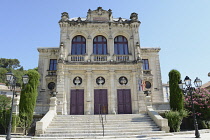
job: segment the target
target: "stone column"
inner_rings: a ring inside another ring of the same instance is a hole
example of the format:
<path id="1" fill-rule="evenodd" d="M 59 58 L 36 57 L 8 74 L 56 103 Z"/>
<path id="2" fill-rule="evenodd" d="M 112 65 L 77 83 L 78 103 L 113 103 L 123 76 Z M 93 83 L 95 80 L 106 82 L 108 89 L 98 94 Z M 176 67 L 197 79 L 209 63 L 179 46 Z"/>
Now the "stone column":
<path id="1" fill-rule="evenodd" d="M 143 90 L 138 90 L 138 103 L 139 113 L 145 113 L 146 112 L 146 108 L 145 95 Z M 142 63 L 138 63 L 137 70 L 138 68 L 138 80 L 141 80 L 139 81 L 138 82 L 142 82 L 142 80 L 144 80 L 143 76 Z M 141 87 L 141 83 L 139 83 L 138 83 L 138 87 L 139 85 L 140 84 Z"/>
<path id="2" fill-rule="evenodd" d="M 132 84 L 133 82 L 132 87 L 132 91 L 133 89 L 132 96 L 133 96 L 132 99 L 132 110 L 133 114 L 135 114 L 139 113 L 138 108 L 138 102 L 137 87 L 137 78 L 136 80 L 137 72 L 136 71 L 132 71 Z"/>
<path id="3" fill-rule="evenodd" d="M 115 78 L 114 74 L 115 76 L 115 71 L 114 70 L 110 70 L 109 72 L 110 76 L 110 95 L 108 95 L 108 99 L 110 99 L 109 102 L 110 100 L 109 105 L 109 113 L 112 114 L 116 114 L 117 112 L 116 102 L 117 102 L 116 92 L 115 85 Z"/>
<path id="4" fill-rule="evenodd" d="M 64 92 L 65 94 L 64 87 L 65 80 L 64 76 L 65 78 L 64 73 L 64 64 L 62 63 L 58 63 L 57 78 L 57 96 L 56 96 L 58 101 L 57 112 L 57 114 L 64 114 L 64 105 L 63 103 L 65 102 L 64 97 Z"/>
<path id="5" fill-rule="evenodd" d="M 92 71 L 91 70 L 87 70 L 86 72 L 87 80 L 87 85 L 86 90 L 87 88 L 86 97 L 86 103 L 85 114 L 90 115 L 90 114 L 94 114 L 93 108 L 94 109 L 92 106 L 93 93 L 93 89 L 92 86 L 93 88 L 92 77 Z"/>

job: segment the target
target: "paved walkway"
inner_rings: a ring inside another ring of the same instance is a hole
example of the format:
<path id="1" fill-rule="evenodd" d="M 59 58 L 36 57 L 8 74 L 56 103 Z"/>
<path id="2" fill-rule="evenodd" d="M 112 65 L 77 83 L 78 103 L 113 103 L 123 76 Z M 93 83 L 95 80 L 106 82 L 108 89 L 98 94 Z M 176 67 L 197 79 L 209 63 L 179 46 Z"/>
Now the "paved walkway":
<path id="1" fill-rule="evenodd" d="M 194 131 L 188 131 L 176 133 L 172 133 L 175 135 L 171 136 L 166 136 L 154 137 L 138 138 L 113 138 L 103 137 L 92 139 L 85 139 L 88 140 L 191 140 L 195 139 L 200 140 L 210 140 L 210 130 L 204 129 L 206 130 L 199 130 L 201 138 L 195 138 L 195 136 Z M 16 136 L 12 136 L 12 139 L 10 140 L 54 140 L 68 140 L 65 138 L 66 139 L 58 138 L 40 138 L 40 139 L 36 137 L 37 138 L 30 137 Z M 1 135 L 0 136 L 0 140 L 5 140 L 5 136 Z M 86 140 L 84 139 L 71 139 L 74 140 Z"/>

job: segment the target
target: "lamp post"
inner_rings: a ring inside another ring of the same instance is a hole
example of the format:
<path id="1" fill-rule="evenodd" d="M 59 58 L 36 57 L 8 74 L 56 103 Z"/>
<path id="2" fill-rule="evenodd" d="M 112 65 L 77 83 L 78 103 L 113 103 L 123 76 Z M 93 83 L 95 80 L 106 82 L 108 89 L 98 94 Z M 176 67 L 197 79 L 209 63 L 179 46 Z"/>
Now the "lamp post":
<path id="1" fill-rule="evenodd" d="M 12 125 L 11 127 L 12 119 L 13 104 L 14 100 L 14 95 L 16 95 L 17 79 L 13 74 L 14 73 L 9 72 L 7 73 L 6 74 L 6 80 L 8 83 L 8 88 L 13 92 L 12 97 L 11 109 L 10 114 L 9 121 L 8 130 L 6 138 L 6 140 L 10 140 L 11 138 L 11 131 Z M 22 75 L 22 80 L 24 85 L 26 85 L 28 83 L 29 79 L 28 75 L 24 75 L 23 77 Z"/>
<path id="2" fill-rule="evenodd" d="M 177 84 L 179 84 L 179 88 L 183 90 L 186 94 L 188 92 L 190 93 L 192 108 L 193 114 L 194 124 L 195 130 L 195 134 L 196 138 L 200 138 L 200 134 L 198 130 L 198 125 L 195 112 L 194 106 L 192 93 L 195 89 L 193 86 L 192 88 L 191 80 L 187 75 L 184 80 L 184 82 L 183 84 L 181 79 L 180 82 Z M 199 88 L 202 86 L 202 82 L 198 77 L 194 80 L 194 84 L 196 88 Z"/>

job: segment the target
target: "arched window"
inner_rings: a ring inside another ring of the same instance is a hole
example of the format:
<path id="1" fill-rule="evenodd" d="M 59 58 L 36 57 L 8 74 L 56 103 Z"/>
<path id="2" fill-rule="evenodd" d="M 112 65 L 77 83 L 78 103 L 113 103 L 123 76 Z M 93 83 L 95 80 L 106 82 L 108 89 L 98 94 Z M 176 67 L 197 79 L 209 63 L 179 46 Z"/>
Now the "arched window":
<path id="1" fill-rule="evenodd" d="M 114 50 L 115 54 L 122 55 L 128 55 L 128 43 L 127 39 L 123 36 L 117 36 L 116 38 L 115 36 L 114 43 Z"/>
<path id="2" fill-rule="evenodd" d="M 83 36 L 77 35 L 79 36 L 75 36 L 72 40 L 72 45 L 71 54 L 74 55 L 84 55 L 86 52 L 86 40 Z"/>
<path id="3" fill-rule="evenodd" d="M 103 36 L 96 36 L 93 41 L 93 54 L 99 54 L 102 55 L 100 54 L 105 55 L 107 54 L 107 41 L 105 37 Z"/>

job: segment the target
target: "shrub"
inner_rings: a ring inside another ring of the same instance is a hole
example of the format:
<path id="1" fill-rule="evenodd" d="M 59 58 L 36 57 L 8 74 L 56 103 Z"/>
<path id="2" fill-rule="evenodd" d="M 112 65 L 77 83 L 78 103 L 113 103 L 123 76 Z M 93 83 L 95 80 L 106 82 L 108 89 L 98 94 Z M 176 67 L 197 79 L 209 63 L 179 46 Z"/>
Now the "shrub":
<path id="1" fill-rule="evenodd" d="M 21 91 L 20 101 L 19 108 L 20 126 L 24 129 L 24 133 L 26 134 L 28 129 L 29 129 L 31 124 L 33 120 L 33 113 L 35 108 L 37 95 L 37 89 L 39 82 L 39 77 L 40 77 L 39 73 L 35 70 L 28 70 L 27 74 L 29 77 L 29 81 L 27 85 L 22 88 L 25 89 Z"/>
<path id="2" fill-rule="evenodd" d="M 184 106 L 184 101 L 183 94 L 180 88 L 179 87 L 178 82 L 179 84 L 180 78 L 181 76 L 179 71 L 175 70 L 171 70 L 169 73 L 169 80 L 170 96 L 170 104 L 171 110 L 176 111 L 176 110 L 178 111 L 183 110 Z"/>
<path id="3" fill-rule="evenodd" d="M 182 120 L 183 118 L 188 116 L 189 112 L 186 110 L 174 111 L 173 110 L 166 112 L 165 115 L 168 120 L 168 124 L 171 129 L 171 131 L 175 132 L 179 132 L 180 130 L 180 126 L 182 122 Z"/>

